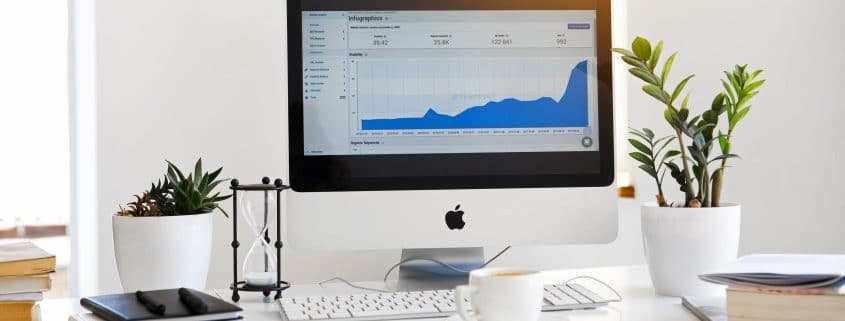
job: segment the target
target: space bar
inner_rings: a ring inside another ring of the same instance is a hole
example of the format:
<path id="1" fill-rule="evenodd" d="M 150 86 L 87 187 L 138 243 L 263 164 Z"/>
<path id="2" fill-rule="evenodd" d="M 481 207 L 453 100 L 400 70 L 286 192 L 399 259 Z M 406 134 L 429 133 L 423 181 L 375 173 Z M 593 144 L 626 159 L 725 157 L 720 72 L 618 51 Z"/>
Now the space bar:
<path id="1" fill-rule="evenodd" d="M 361 317 L 389 316 L 404 315 L 412 314 L 437 313 L 441 312 L 435 308 L 420 308 L 418 309 L 413 309 L 391 310 L 374 310 L 360 311 L 352 312 L 352 316 L 356 318 Z"/>

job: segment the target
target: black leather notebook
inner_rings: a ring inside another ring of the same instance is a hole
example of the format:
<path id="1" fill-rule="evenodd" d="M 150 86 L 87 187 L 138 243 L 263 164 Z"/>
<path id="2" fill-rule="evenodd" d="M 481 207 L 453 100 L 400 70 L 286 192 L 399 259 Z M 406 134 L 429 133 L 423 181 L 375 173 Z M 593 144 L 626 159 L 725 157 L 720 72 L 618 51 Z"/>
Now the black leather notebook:
<path id="1" fill-rule="evenodd" d="M 80 299 L 81 305 L 92 312 L 97 316 L 108 321 L 133 321 L 163 319 L 178 321 L 213 321 L 236 320 L 241 319 L 242 308 L 199 291 L 192 291 L 197 295 L 207 304 L 209 310 L 204 314 L 194 314 L 179 298 L 178 289 L 169 289 L 143 292 L 150 298 L 166 306 L 165 313 L 161 315 L 150 312 L 137 298 L 135 293 L 104 295 Z"/>

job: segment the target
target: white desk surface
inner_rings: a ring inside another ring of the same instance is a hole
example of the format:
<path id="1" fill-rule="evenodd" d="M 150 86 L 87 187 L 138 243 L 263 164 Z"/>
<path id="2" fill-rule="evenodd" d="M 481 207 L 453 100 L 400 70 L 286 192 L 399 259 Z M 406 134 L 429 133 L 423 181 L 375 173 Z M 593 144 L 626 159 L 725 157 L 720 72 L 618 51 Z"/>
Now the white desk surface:
<path id="1" fill-rule="evenodd" d="M 560 270 L 544 272 L 545 283 L 549 284 L 560 283 L 578 275 L 589 275 L 600 279 L 615 287 L 625 297 L 621 303 L 612 303 L 606 307 L 590 310 L 551 312 L 543 312 L 541 321 L 567 320 L 572 321 L 603 321 L 607 320 L 622 321 L 653 321 L 670 320 L 674 321 L 697 320 L 691 313 L 681 306 L 680 298 L 657 296 L 652 289 L 647 269 L 643 266 L 630 266 L 567 270 Z M 244 321 L 282 320 L 276 303 L 263 303 L 261 294 L 244 293 L 239 304 L 244 310 Z M 44 301 L 39 304 L 42 321 L 66 321 L 71 314 L 86 312 L 78 305 L 78 299 L 57 299 Z M 344 294 L 363 293 L 368 291 L 351 288 L 341 283 L 334 283 L 323 287 L 314 284 L 296 285 L 284 292 L 285 296 L 338 295 Z M 600 290 L 602 286 L 589 280 L 578 280 L 592 289 Z M 380 282 L 364 282 L 355 284 L 377 288 L 385 288 Z M 228 301 L 232 293 L 228 290 L 217 290 L 210 293 L 217 293 Z M 610 291 L 596 291 L 607 298 L 614 297 Z"/>

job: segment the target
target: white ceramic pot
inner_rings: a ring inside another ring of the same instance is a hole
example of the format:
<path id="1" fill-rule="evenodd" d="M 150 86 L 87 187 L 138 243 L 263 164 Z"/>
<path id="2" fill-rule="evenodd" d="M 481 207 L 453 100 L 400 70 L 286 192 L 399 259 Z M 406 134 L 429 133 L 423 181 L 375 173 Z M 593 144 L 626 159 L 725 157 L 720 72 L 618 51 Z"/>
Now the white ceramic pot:
<path id="1" fill-rule="evenodd" d="M 705 208 L 679 208 L 659 207 L 654 203 L 647 203 L 641 206 L 643 242 L 646 259 L 653 284 L 657 294 L 669 296 L 707 296 L 724 295 L 724 287 L 707 283 L 699 279 L 698 275 L 736 259 L 738 251 L 740 232 L 741 205 L 728 203 L 721 207 Z"/>
<path id="2" fill-rule="evenodd" d="M 124 291 L 149 290 L 185 287 L 204 290 L 209 268 L 212 245 L 212 214 L 149 217 L 112 216 L 115 255 L 119 274 Z"/>

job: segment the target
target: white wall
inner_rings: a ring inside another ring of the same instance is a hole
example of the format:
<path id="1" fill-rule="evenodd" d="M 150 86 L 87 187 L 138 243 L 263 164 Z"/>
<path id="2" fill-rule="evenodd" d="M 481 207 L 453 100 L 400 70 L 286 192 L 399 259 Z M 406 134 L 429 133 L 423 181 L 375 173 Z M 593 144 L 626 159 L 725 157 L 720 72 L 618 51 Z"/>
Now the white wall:
<path id="1" fill-rule="evenodd" d="M 162 174 L 164 157 L 187 167 L 197 157 L 203 155 L 206 165 L 224 164 L 224 174 L 245 179 L 284 175 L 282 166 L 285 147 L 281 144 L 285 121 L 284 43 L 285 27 L 282 1 L 183 0 L 97 1 L 99 185 L 100 286 L 103 293 L 120 290 L 112 251 L 110 215 L 118 204 L 146 188 L 147 181 Z M 835 202 L 833 191 L 842 178 L 832 159 L 842 155 L 842 144 L 832 139 L 833 127 L 789 132 L 782 129 L 785 120 L 798 119 L 807 124 L 832 124 L 843 115 L 834 96 L 843 83 L 832 75 L 842 72 L 842 63 L 831 58 L 843 49 L 842 24 L 832 12 L 843 8 L 834 1 L 803 3 L 817 12 L 799 15 L 798 20 L 807 26 L 793 32 L 774 9 L 763 10 L 746 29 L 779 30 L 781 35 L 768 34 L 748 45 L 738 46 L 735 40 L 727 39 L 736 54 L 716 51 L 717 31 L 727 31 L 712 21 L 736 21 L 746 16 L 729 12 L 736 2 L 723 0 L 680 5 L 668 0 L 654 1 L 630 0 L 629 31 L 666 39 L 671 48 L 683 48 L 682 62 L 694 61 L 702 76 L 695 84 L 708 84 L 704 71 L 721 68 L 739 58 L 767 66 L 772 82 L 738 138 L 737 147 L 746 157 L 728 183 L 729 198 L 742 200 L 747 208 L 744 250 L 842 251 L 844 243 L 838 233 L 842 225 L 842 205 Z M 642 262 L 636 202 L 621 203 L 620 238 L 610 245 L 533 248 L 517 248 L 503 258 L 501 264 L 554 268 Z M 339 275 L 354 279 L 376 279 L 398 259 L 399 250 L 348 252 L 284 252 L 286 278 L 297 282 L 314 281 Z M 215 246 L 208 286 L 225 287 L 231 274 L 230 223 L 219 215 L 215 221 Z M 632 123 L 651 126 L 658 113 L 638 111 L 650 107 L 632 87 Z M 810 137 L 836 150 L 818 151 L 813 169 L 807 167 L 800 152 L 812 151 L 812 147 L 797 144 Z M 798 41 L 808 35 L 822 37 L 823 26 L 841 34 L 802 43 L 804 47 L 771 46 L 776 39 Z M 783 16 L 794 15 L 800 5 L 784 1 L 757 1 L 754 5 L 785 7 Z M 661 14 L 659 27 L 646 14 L 658 2 L 676 15 Z M 824 75 L 826 82 L 802 83 L 811 73 Z M 797 241 L 787 229 L 791 225 L 807 235 Z M 792 114 L 793 105 L 819 111 Z M 797 214 L 815 217 L 793 225 Z M 811 86 L 819 86 L 819 93 L 807 94 Z M 807 52 L 818 57 L 803 62 Z M 716 87 L 695 87 L 703 93 Z M 701 18 L 689 17 L 687 12 L 702 14 Z M 692 11 L 690 6 L 712 6 Z M 811 192 L 818 184 L 827 188 Z M 787 155 L 786 148 L 798 151 Z M 821 179 L 839 176 L 836 181 Z M 808 176 L 797 177 L 798 170 Z"/>
<path id="2" fill-rule="evenodd" d="M 739 63 L 765 69 L 763 75 L 768 81 L 752 103 L 752 111 L 735 132 L 734 151 L 742 156 L 727 173 L 725 200 L 743 203 L 742 252 L 824 252 L 845 253 L 845 203 L 840 201 L 845 174 L 842 165 L 845 149 L 840 128 L 845 115 L 843 100 L 845 65 L 841 54 L 845 51 L 845 4 L 839 0 L 788 1 L 784 0 L 720 0 L 698 1 L 656 0 L 629 0 L 629 31 L 631 35 L 641 35 L 654 40 L 662 39 L 667 43 L 663 53 L 681 51 L 674 64 L 674 82 L 691 72 L 697 75 L 687 87 L 692 89 L 692 106 L 700 111 L 708 106 L 719 89 L 721 73 Z M 662 120 L 662 109 L 640 90 L 641 82 L 631 80 L 629 88 L 630 105 L 629 116 L 631 127 L 657 127 L 667 134 L 667 126 Z M 656 190 L 645 175 L 638 173 L 635 177 L 640 197 L 651 199 Z"/>

